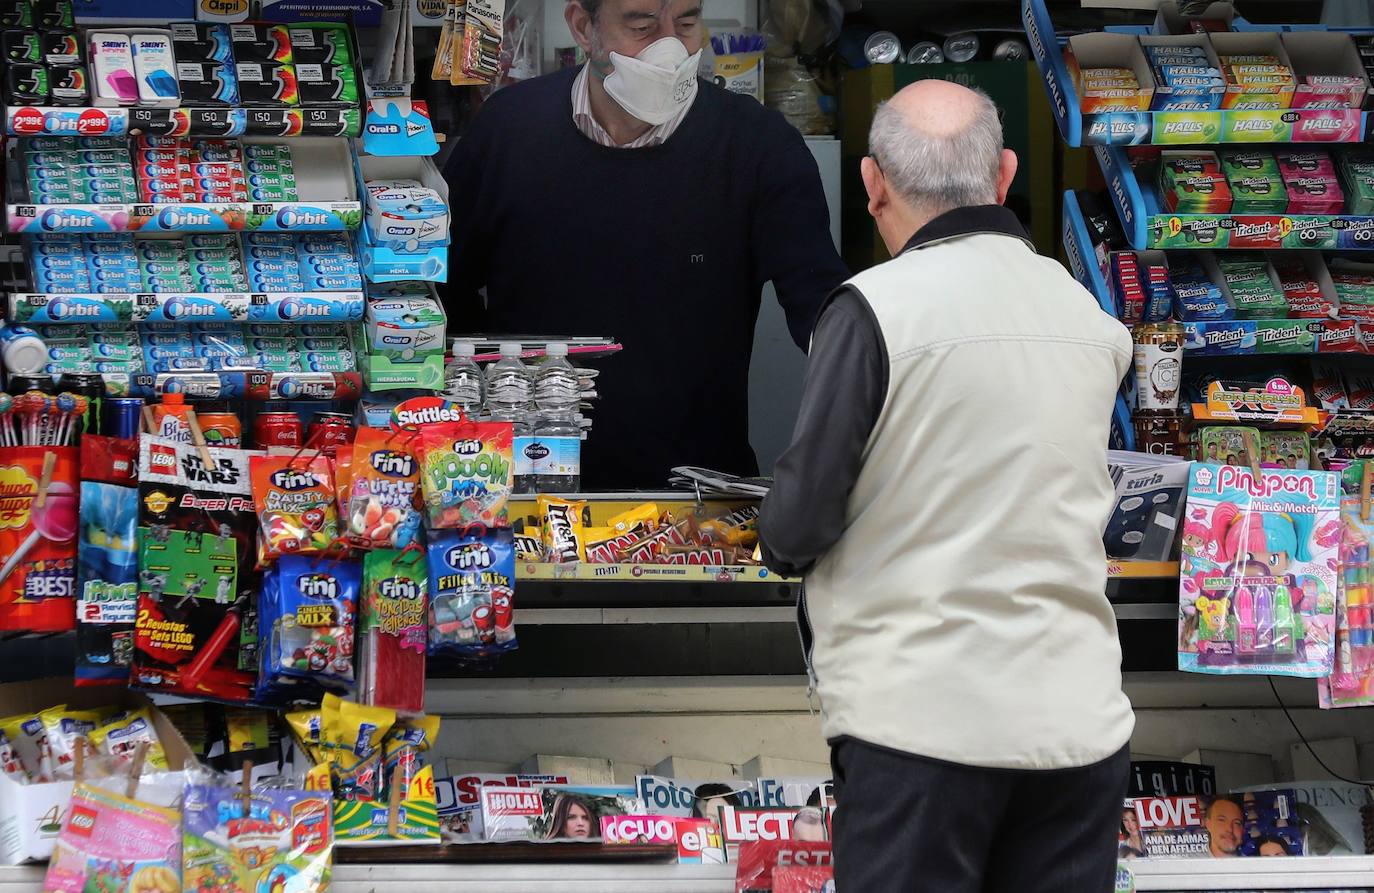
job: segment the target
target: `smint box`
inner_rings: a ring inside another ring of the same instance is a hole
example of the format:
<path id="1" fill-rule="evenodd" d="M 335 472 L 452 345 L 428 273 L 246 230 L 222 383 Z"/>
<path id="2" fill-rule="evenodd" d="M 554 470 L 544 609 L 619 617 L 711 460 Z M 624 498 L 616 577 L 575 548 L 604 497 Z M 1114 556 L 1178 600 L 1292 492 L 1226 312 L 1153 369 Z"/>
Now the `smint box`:
<path id="1" fill-rule="evenodd" d="M 1200 356 L 1217 356 L 1253 353 L 1256 347 L 1257 320 L 1227 320 L 1203 322 L 1185 322 L 1185 351 Z"/>
<path id="2" fill-rule="evenodd" d="M 435 297 L 429 296 L 374 299 L 368 301 L 365 318 L 366 345 L 369 353 L 382 355 L 399 362 L 422 362 L 426 357 L 443 354 L 446 319 L 443 309 Z"/>

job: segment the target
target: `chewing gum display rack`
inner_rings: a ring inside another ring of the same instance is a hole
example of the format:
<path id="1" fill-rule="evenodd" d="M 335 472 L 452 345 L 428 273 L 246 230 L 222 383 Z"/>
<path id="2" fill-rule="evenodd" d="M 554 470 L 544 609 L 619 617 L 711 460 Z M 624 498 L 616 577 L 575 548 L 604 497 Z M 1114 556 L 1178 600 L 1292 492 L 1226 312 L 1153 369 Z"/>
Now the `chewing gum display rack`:
<path id="1" fill-rule="evenodd" d="M 1044 0 L 1022 0 L 1022 22 L 1035 60 L 1048 91 L 1051 109 L 1065 143 L 1070 146 L 1193 145 L 1280 143 L 1356 143 L 1364 141 L 1368 126 L 1368 114 L 1358 109 L 1327 109 L 1160 111 L 1084 113 Z"/>
<path id="2" fill-rule="evenodd" d="M 1374 216 L 1332 215 L 1174 214 L 1161 205 L 1154 189 L 1141 183 L 1126 151 L 1119 147 L 1098 146 L 1094 150 L 1128 243 L 1135 249 L 1213 249 L 1268 250 L 1292 248 L 1348 251 L 1374 249 Z"/>
<path id="3" fill-rule="evenodd" d="M 360 107 L 232 108 L 216 107 L 150 108 L 17 106 L 4 108 L 5 132 L 11 136 L 113 136 L 141 133 L 158 136 L 216 137 L 262 136 L 287 138 L 303 136 L 356 137 L 362 134 L 362 116 Z"/>

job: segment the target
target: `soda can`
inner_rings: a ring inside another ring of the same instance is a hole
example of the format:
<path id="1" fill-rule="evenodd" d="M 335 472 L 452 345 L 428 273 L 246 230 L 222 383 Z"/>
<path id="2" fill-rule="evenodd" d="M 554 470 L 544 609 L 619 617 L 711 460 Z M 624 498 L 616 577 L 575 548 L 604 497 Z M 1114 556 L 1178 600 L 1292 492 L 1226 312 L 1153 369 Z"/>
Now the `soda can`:
<path id="1" fill-rule="evenodd" d="M 916 44 L 911 48 L 906 61 L 912 64 L 936 64 L 944 62 L 944 54 L 939 45 L 929 41 L 923 41 Z"/>
<path id="2" fill-rule="evenodd" d="M 944 54 L 947 61 L 959 63 L 971 61 L 977 57 L 982 44 L 976 33 L 966 32 L 949 36 L 944 42 L 943 47 Z"/>
<path id="3" fill-rule="evenodd" d="M 215 411 L 201 411 L 196 415 L 208 446 L 238 449 L 242 447 L 242 423 L 238 416 L 228 411 L 220 411 L 216 406 Z"/>
<path id="4" fill-rule="evenodd" d="M 108 398 L 103 401 L 100 432 L 107 436 L 123 439 L 138 438 L 144 401 L 140 398 Z"/>
<path id="5" fill-rule="evenodd" d="M 307 432 L 307 441 L 312 447 L 332 456 L 339 446 L 345 446 L 352 442 L 354 435 L 354 429 L 352 415 L 348 413 L 326 412 L 315 413 Z"/>
<path id="6" fill-rule="evenodd" d="M 993 59 L 997 61 L 1028 61 L 1031 57 L 1029 48 L 1024 41 L 1014 38 L 1009 38 L 998 43 L 993 51 Z"/>
<path id="7" fill-rule="evenodd" d="M 56 393 L 52 376 L 45 374 L 28 374 L 24 375 L 9 375 L 7 392 L 16 396 L 32 391 L 38 391 L 45 394 L 52 394 Z"/>
<path id="8" fill-rule="evenodd" d="M 889 31 L 876 31 L 868 37 L 864 45 L 865 56 L 871 64 L 890 64 L 899 61 L 902 56 L 902 49 L 901 42 L 895 34 Z"/>
<path id="9" fill-rule="evenodd" d="M 298 447 L 302 445 L 303 437 L 303 428 L 299 416 L 294 412 L 286 411 L 260 412 L 254 423 L 254 438 L 256 448 L 263 449 L 274 446 Z"/>
<path id="10" fill-rule="evenodd" d="M 103 377 L 98 374 L 76 373 L 68 373 L 61 376 L 57 384 L 58 392 L 69 392 L 87 398 L 87 409 L 83 416 L 82 432 L 94 432 L 98 427 L 102 418 L 102 407 L 106 397 L 106 391 Z"/>

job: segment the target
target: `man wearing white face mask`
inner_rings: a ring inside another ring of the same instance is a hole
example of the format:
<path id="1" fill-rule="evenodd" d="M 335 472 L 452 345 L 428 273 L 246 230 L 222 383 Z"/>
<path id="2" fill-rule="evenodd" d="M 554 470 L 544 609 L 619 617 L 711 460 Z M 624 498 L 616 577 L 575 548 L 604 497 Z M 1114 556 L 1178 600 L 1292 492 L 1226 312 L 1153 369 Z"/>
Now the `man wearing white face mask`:
<path id="1" fill-rule="evenodd" d="M 458 330 L 616 336 L 625 346 L 599 379 L 594 431 L 584 447 L 582 481 L 587 488 L 661 487 L 673 465 L 693 464 L 752 474 L 757 464 L 748 442 L 748 368 L 763 284 L 773 281 L 795 343 L 805 350 L 819 309 L 830 291 L 848 276 L 830 240 L 828 214 L 816 166 L 800 135 L 775 112 L 696 78 L 703 38 L 700 0 L 568 0 L 565 19 L 590 61 L 581 67 L 519 84 L 495 93 L 462 136 L 446 168 L 453 216 L 450 281 L 445 302 Z"/>

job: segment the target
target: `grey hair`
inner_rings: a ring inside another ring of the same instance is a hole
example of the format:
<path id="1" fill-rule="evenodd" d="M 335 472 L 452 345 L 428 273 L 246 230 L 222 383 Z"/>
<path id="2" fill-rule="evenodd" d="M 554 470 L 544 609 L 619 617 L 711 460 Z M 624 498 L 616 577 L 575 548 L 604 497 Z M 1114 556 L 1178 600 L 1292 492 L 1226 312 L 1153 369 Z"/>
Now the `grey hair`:
<path id="1" fill-rule="evenodd" d="M 1003 131 L 997 108 L 983 90 L 971 89 L 976 94 L 978 107 L 968 125 L 957 133 L 936 136 L 925 133 L 888 102 L 881 103 L 875 111 L 869 135 L 869 149 L 886 178 L 898 194 L 914 207 L 933 213 L 939 213 L 961 207 L 996 203 L 1003 137 Z"/>

